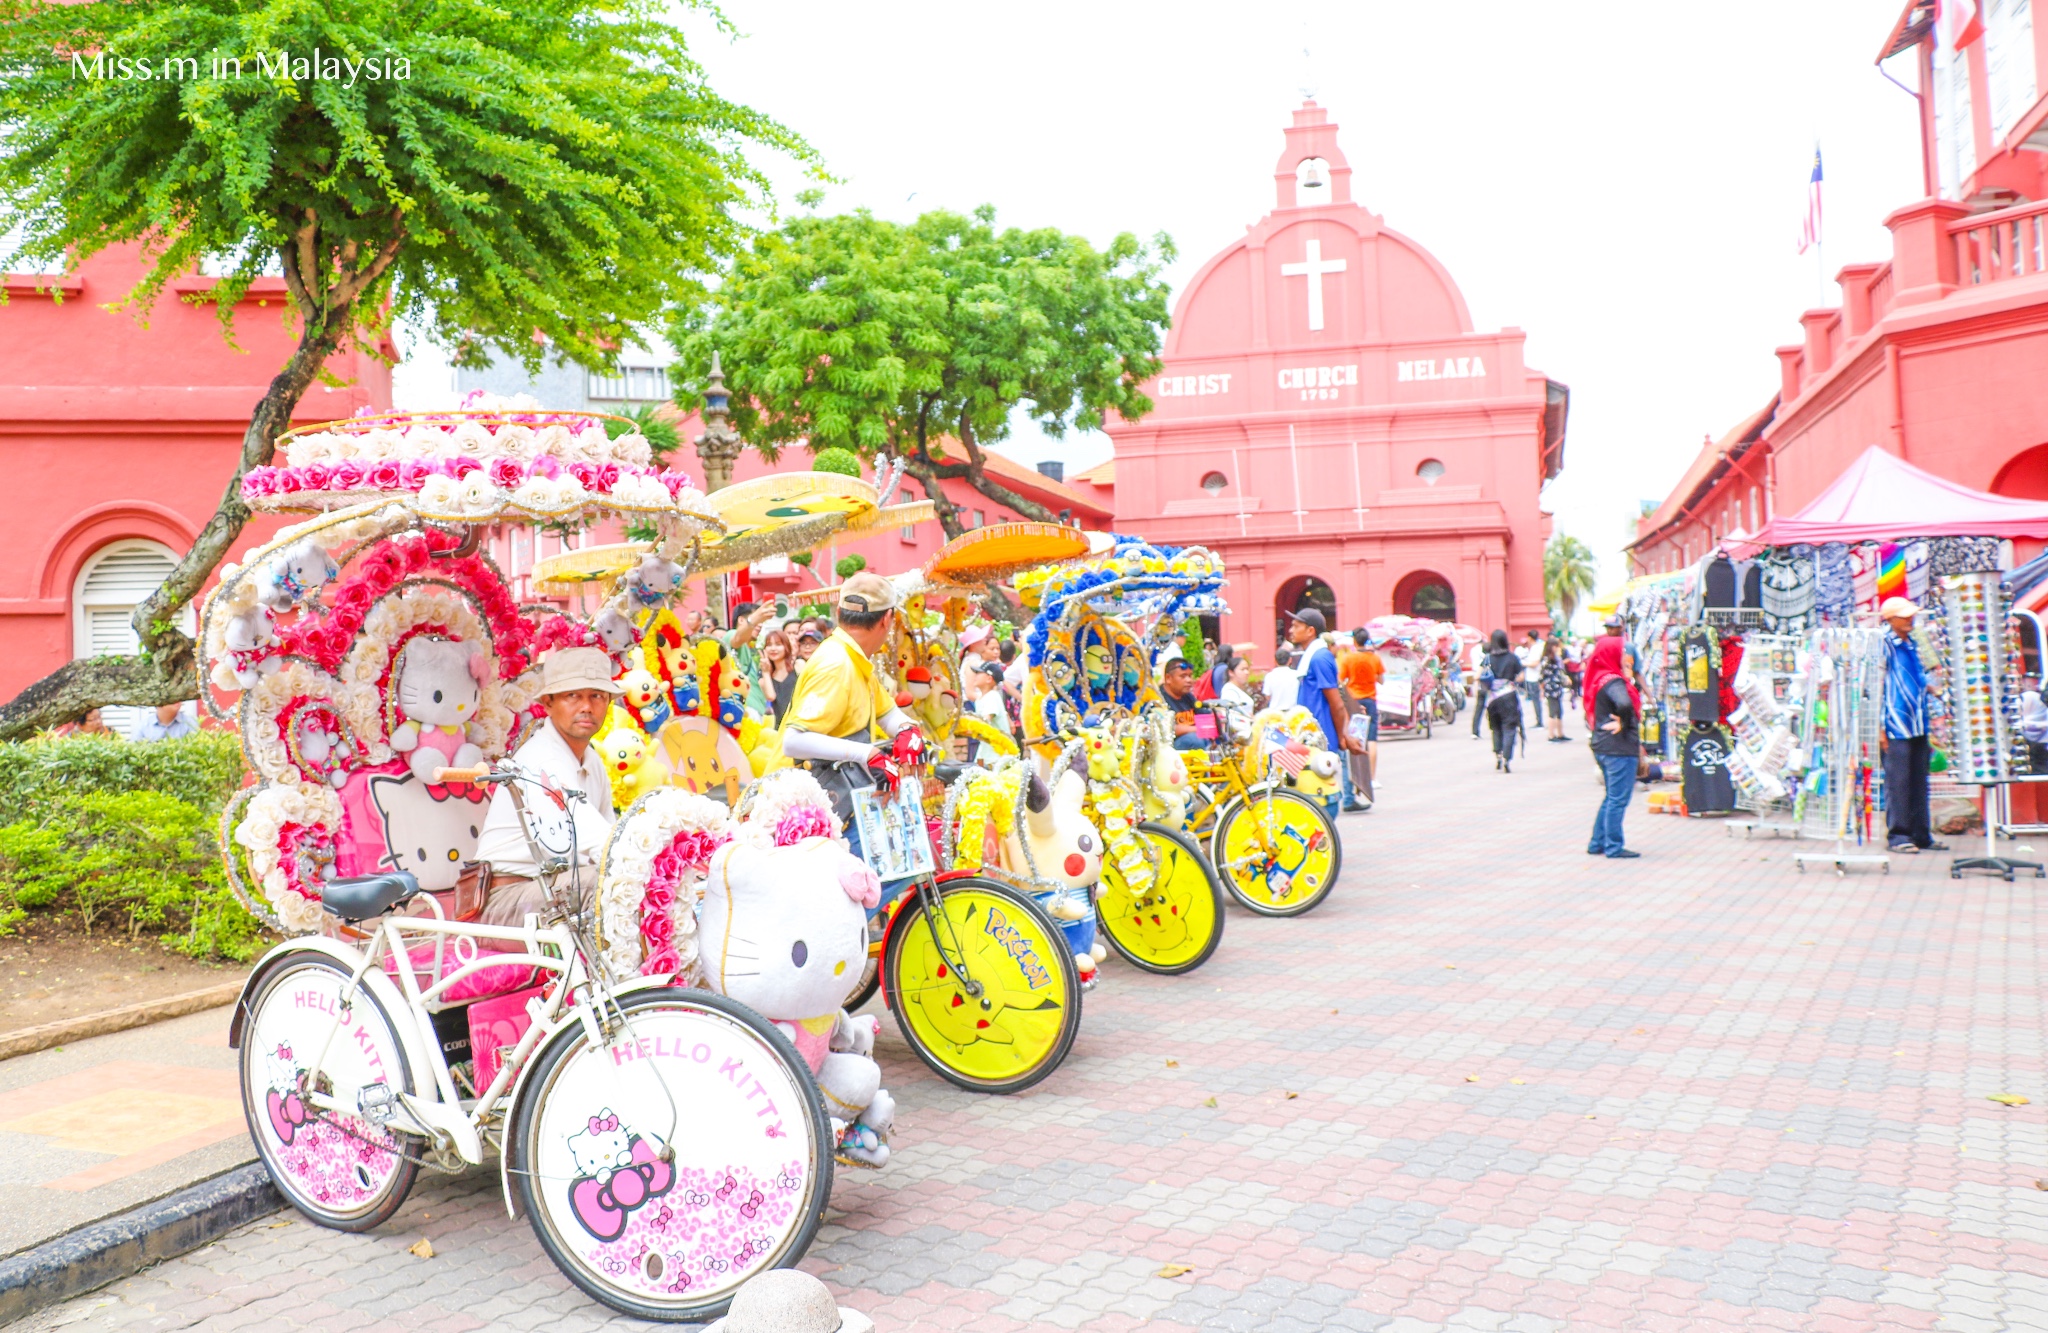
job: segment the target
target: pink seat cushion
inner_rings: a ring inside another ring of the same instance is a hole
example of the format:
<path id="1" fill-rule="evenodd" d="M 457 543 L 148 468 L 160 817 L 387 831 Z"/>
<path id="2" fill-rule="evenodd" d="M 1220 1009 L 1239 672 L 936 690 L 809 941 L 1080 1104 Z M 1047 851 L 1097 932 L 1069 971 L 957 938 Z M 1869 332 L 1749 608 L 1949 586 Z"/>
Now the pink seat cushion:
<path id="1" fill-rule="evenodd" d="M 458 981 L 438 998 L 441 1003 L 464 1003 L 534 986 L 541 969 L 531 964 L 505 963 L 486 966 Z M 414 946 L 410 949 L 410 960 L 416 984 L 423 990 L 457 971 L 474 956 L 474 946 L 464 939 L 461 954 L 454 939 L 441 946 L 441 971 L 434 971 L 436 948 L 433 942 Z M 398 972 L 398 959 L 388 956 L 384 961 L 385 968 L 395 977 Z"/>

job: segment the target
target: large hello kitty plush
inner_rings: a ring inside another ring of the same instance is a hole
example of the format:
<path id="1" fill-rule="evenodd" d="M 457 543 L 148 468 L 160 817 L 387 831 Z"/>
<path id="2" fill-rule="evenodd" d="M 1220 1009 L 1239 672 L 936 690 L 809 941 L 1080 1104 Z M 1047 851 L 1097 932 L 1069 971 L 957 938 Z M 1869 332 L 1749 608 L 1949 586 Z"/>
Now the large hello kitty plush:
<path id="1" fill-rule="evenodd" d="M 476 720 L 489 660 L 458 641 L 423 636 L 410 641 L 402 651 L 395 688 L 397 708 L 407 720 L 391 731 L 390 746 L 409 755 L 408 766 L 421 782 L 433 782 L 435 770 L 443 766 L 461 768 L 473 766 L 482 759 L 482 750 L 470 740 L 469 727 Z"/>
<path id="2" fill-rule="evenodd" d="M 483 788 L 472 784 L 459 788 L 433 785 L 414 776 L 377 776 L 368 779 L 370 799 L 382 821 L 385 855 L 379 868 L 412 872 L 422 889 L 437 892 L 455 888 L 459 880 L 463 863 L 474 859 L 487 806 Z"/>
<path id="3" fill-rule="evenodd" d="M 211 678 L 215 686 L 229 693 L 253 687 L 262 676 L 278 671 L 282 664 L 273 651 L 278 642 L 273 612 L 259 603 L 244 608 L 226 621 L 222 635 L 222 651 L 215 663 Z"/>
<path id="4" fill-rule="evenodd" d="M 273 611 L 281 613 L 309 598 L 317 600 L 318 591 L 338 575 L 338 568 L 328 552 L 311 538 L 306 538 L 273 556 L 256 577 L 258 601 Z"/>
<path id="5" fill-rule="evenodd" d="M 598 612 L 591 622 L 591 629 L 601 640 L 608 654 L 617 659 L 622 659 L 637 643 L 638 633 L 630 618 L 618 610 L 608 607 Z"/>
<path id="6" fill-rule="evenodd" d="M 867 951 L 866 912 L 879 902 L 879 885 L 871 871 L 835 836 L 811 836 L 764 848 L 743 837 L 721 846 L 710 862 L 699 921 L 706 987 L 747 1004 L 782 1028 L 813 1071 L 840 1134 L 838 1157 L 850 1164 L 881 1168 L 887 1161 L 895 1101 L 880 1085 L 881 1069 L 871 1057 L 877 1022 L 870 1016 L 852 1017 L 841 1006 L 860 981 Z M 834 822 L 820 792 L 818 818 L 807 822 L 782 816 L 784 826 L 830 829 Z"/>
<path id="7" fill-rule="evenodd" d="M 649 610 L 658 607 L 683 586 L 684 574 L 681 565 L 651 552 L 642 555 L 638 564 L 626 577 L 626 590 L 633 604 Z"/>

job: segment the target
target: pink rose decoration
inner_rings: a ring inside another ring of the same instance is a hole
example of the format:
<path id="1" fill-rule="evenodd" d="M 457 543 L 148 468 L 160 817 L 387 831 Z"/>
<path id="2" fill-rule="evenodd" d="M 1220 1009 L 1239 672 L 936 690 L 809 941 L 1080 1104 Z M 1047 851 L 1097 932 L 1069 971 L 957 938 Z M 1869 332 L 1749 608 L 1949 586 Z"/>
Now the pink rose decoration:
<path id="1" fill-rule="evenodd" d="M 650 953 L 641 970 L 643 975 L 657 975 L 678 972 L 681 966 L 679 956 L 672 947 L 664 947 Z"/>
<path id="2" fill-rule="evenodd" d="M 242 490 L 244 497 L 252 499 L 274 495 L 278 493 L 277 469 L 266 465 L 249 470 L 243 477 Z"/>
<path id="3" fill-rule="evenodd" d="M 346 459 L 332 464 L 329 470 L 330 480 L 333 489 L 344 491 L 358 489 L 364 484 L 366 471 L 361 463 L 353 459 Z"/>
<path id="4" fill-rule="evenodd" d="M 481 469 L 482 465 L 477 459 L 464 455 L 446 460 L 449 476 L 459 480 L 471 473 Z"/>
<path id="5" fill-rule="evenodd" d="M 673 470 L 662 472 L 657 479 L 668 489 L 672 497 L 677 496 L 684 490 L 688 488 L 690 479 L 687 474 Z"/>
<path id="6" fill-rule="evenodd" d="M 597 489 L 597 478 L 598 470 L 595 465 L 581 461 L 569 463 L 567 470 L 570 475 L 583 485 L 586 491 L 593 491 Z"/>
<path id="7" fill-rule="evenodd" d="M 674 892 L 672 884 L 658 880 L 648 886 L 643 895 L 643 907 L 650 914 L 666 915 L 674 902 Z"/>
<path id="8" fill-rule="evenodd" d="M 649 914 L 642 924 L 642 935 L 649 943 L 659 947 L 665 947 L 671 944 L 673 932 L 673 922 L 666 913 Z"/>
<path id="9" fill-rule="evenodd" d="M 427 460 L 411 458 L 400 463 L 401 483 L 408 491 L 418 491 L 423 487 L 427 479 L 434 474 L 433 465 Z"/>
<path id="10" fill-rule="evenodd" d="M 556 480 L 561 474 L 561 465 L 554 456 L 544 454 L 536 457 L 530 471 L 531 475 L 541 476 L 549 480 Z"/>
<path id="11" fill-rule="evenodd" d="M 311 463 L 299 470 L 302 476 L 302 489 L 310 491 L 324 491 L 330 489 L 330 467 L 323 463 Z"/>
<path id="12" fill-rule="evenodd" d="M 621 476 L 621 468 L 615 463 L 605 463 L 597 469 L 597 484 L 593 489 L 608 493 L 616 486 Z"/>
<path id="13" fill-rule="evenodd" d="M 359 618 L 365 614 L 378 594 L 362 581 L 355 581 L 343 586 L 328 599 L 333 611 L 352 618 Z"/>
<path id="14" fill-rule="evenodd" d="M 514 489 L 525 479 L 526 470 L 517 460 L 506 457 L 493 458 L 488 467 L 488 471 L 492 484 L 507 490 Z"/>
<path id="15" fill-rule="evenodd" d="M 403 478 L 399 463 L 395 460 L 388 459 L 377 462 L 369 468 L 365 479 L 369 487 L 379 490 L 392 491 L 403 489 Z"/>

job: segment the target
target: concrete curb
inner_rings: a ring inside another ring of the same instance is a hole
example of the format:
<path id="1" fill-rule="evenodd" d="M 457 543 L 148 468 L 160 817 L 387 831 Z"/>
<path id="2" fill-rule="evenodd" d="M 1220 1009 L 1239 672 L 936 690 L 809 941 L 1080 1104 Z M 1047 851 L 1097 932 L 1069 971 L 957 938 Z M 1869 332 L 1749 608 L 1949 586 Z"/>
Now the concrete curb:
<path id="1" fill-rule="evenodd" d="M 0 1261 L 0 1324 L 12 1322 L 40 1309 L 96 1289 L 160 1261 L 199 1248 L 238 1226 L 278 1210 L 285 1205 L 262 1164 L 253 1162 L 118 1215 L 85 1226 Z"/>
<path id="2" fill-rule="evenodd" d="M 244 982 L 238 981 L 175 996 L 137 1003 L 102 1012 L 0 1034 L 0 1060 L 96 1036 L 106 1035 L 231 1004 L 239 997 Z"/>

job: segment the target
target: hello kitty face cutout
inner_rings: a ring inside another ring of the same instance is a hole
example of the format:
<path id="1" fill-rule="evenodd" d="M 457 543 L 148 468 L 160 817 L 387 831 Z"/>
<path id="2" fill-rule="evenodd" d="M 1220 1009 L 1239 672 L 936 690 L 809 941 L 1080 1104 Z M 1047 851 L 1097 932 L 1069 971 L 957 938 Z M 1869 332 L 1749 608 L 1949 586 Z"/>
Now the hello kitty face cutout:
<path id="1" fill-rule="evenodd" d="M 474 859 L 487 805 L 480 788 L 470 788 L 460 792 L 427 784 L 409 774 L 401 777 L 379 776 L 369 779 L 371 799 L 382 819 L 386 854 L 381 868 L 412 873 L 422 888 L 431 891 L 454 889 L 459 879 L 463 862 Z"/>

